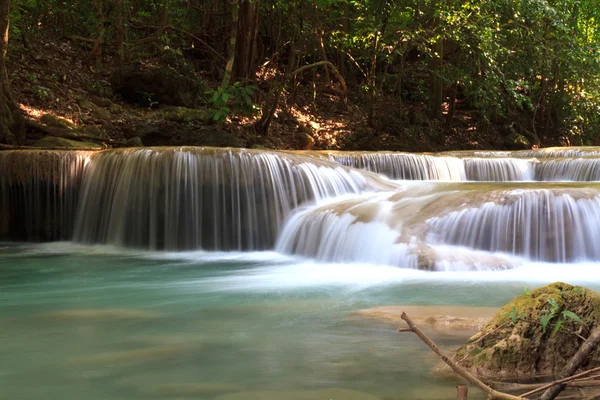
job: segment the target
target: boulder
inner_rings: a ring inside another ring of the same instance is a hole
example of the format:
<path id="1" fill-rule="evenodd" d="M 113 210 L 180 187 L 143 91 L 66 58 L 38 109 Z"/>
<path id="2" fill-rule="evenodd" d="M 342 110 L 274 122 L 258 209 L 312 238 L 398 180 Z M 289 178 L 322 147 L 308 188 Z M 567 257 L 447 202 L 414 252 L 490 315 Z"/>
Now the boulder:
<path id="1" fill-rule="evenodd" d="M 173 68 L 168 66 L 149 68 L 140 64 L 126 66 L 116 70 L 111 78 L 111 84 L 115 93 L 119 94 L 126 101 L 146 107 L 156 107 L 160 105 L 171 105 L 192 108 L 196 106 L 203 92 L 203 88 L 198 79 L 182 74 Z"/>
<path id="2" fill-rule="evenodd" d="M 143 147 L 144 145 L 141 138 L 138 136 L 134 136 L 126 141 L 125 146 L 126 147 Z"/>
<path id="3" fill-rule="evenodd" d="M 507 148 L 513 150 L 526 150 L 531 148 L 531 144 L 529 140 L 524 136 L 518 133 L 513 130 L 509 135 L 505 137 L 504 143 Z"/>
<path id="4" fill-rule="evenodd" d="M 91 113 L 95 116 L 104 119 L 109 119 L 111 115 L 107 109 L 100 107 L 91 101 L 85 98 L 81 97 L 77 99 L 77 102 L 81 108 Z"/>
<path id="5" fill-rule="evenodd" d="M 558 282 L 524 294 L 514 299 L 502 308 L 488 324 L 457 351 L 454 359 L 475 374 L 483 379 L 523 381 L 542 378 L 552 378 L 559 372 L 578 350 L 583 342 L 582 337 L 587 337 L 600 322 L 600 294 L 585 288 Z M 582 367 L 586 369 L 600 366 L 600 348 L 596 348 Z"/>

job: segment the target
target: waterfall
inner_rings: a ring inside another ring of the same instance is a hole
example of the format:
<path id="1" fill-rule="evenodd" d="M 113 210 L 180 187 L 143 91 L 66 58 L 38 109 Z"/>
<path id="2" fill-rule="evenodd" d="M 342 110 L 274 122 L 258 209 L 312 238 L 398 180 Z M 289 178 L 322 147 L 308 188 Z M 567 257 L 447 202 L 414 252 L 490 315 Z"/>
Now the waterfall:
<path id="1" fill-rule="evenodd" d="M 464 162 L 467 180 L 472 181 L 496 181 L 500 182 L 517 181 L 530 181 L 534 180 L 534 170 L 537 160 L 533 159 L 497 158 L 463 158 L 462 161 Z"/>
<path id="2" fill-rule="evenodd" d="M 599 189 L 585 189 L 547 189 L 517 190 L 494 193 L 495 201 L 489 201 L 477 207 L 468 206 L 441 216 L 433 217 L 427 220 L 430 230 L 428 237 L 428 242 L 458 245 L 471 248 L 495 252 L 506 252 L 524 256 L 531 260 L 555 262 L 592 261 L 600 261 L 600 248 L 595 241 L 600 235 L 600 193 Z"/>
<path id="3" fill-rule="evenodd" d="M 460 157 L 421 154 L 397 153 L 386 153 L 382 152 L 370 153 L 356 153 L 329 153 L 328 155 L 331 160 L 350 167 L 371 171 L 395 180 L 426 180 L 461 181 L 529 181 L 534 179 L 534 166 L 537 160 L 533 159 L 504 158 L 492 157 Z"/>
<path id="4" fill-rule="evenodd" d="M 376 176 L 347 169 L 337 164 L 291 154 L 231 149 L 172 148 L 106 151 L 93 157 L 86 171 L 74 238 L 78 241 L 89 243 L 105 243 L 151 249 L 179 250 L 184 249 L 229 250 L 256 250 L 272 248 L 281 225 L 289 212 L 304 202 L 349 193 L 358 193 L 374 184 L 389 188 L 390 184 L 378 180 Z"/>
<path id="5" fill-rule="evenodd" d="M 0 152 L 0 233 L 0 239 L 40 241 L 67 239 L 71 237 L 74 218 L 77 206 L 77 200 L 83 171 L 92 153 L 75 151 L 54 151 L 18 150 Z"/>
<path id="6" fill-rule="evenodd" d="M 355 262 L 434 270 L 513 268 L 524 260 L 548 262 L 600 261 L 600 246 L 595 246 L 595 238 L 600 237 L 600 184 L 588 181 L 600 181 L 600 157 L 592 156 L 599 148 L 549 149 L 507 153 L 507 157 L 499 157 L 497 152 L 455 152 L 450 154 L 278 152 L 239 149 L 183 148 L 112 149 L 98 152 L 57 151 L 0 151 L 0 240 L 71 240 L 92 244 L 107 244 L 153 250 L 188 250 L 193 249 L 235 251 L 273 249 L 326 262 Z M 577 157 L 551 158 L 557 154 Z M 378 177 L 383 173 L 396 182 Z"/>
<path id="7" fill-rule="evenodd" d="M 383 195 L 370 196 L 350 199 L 346 202 L 337 200 L 325 205 L 298 210 L 289 220 L 279 238 L 276 250 L 280 252 L 305 256 L 328 262 L 360 262 L 374 264 L 401 266 L 407 268 L 418 268 L 418 259 L 415 248 L 409 244 L 400 242 L 400 233 L 389 226 L 387 221 L 390 212 L 389 203 Z"/>
<path id="8" fill-rule="evenodd" d="M 554 159 L 544 160 L 537 165 L 535 171 L 535 179 L 541 181 L 600 181 L 600 158 L 578 158 L 574 159 L 566 158 Z"/>
<path id="9" fill-rule="evenodd" d="M 277 243 L 276 250 L 283 253 L 305 256 L 328 262 L 358 262 L 430 270 L 491 270 L 513 267 L 519 263 L 502 255 L 426 242 L 428 229 L 426 220 L 428 216 L 448 212 L 463 203 L 465 193 L 455 189 L 457 184 L 411 184 L 399 187 L 394 193 L 369 193 L 362 195 L 330 200 L 316 206 L 300 209 L 289 218 Z"/>
<path id="10" fill-rule="evenodd" d="M 591 188 L 576 184 L 524 189 L 525 184 L 504 184 L 505 188 L 478 183 L 408 185 L 393 193 L 378 193 L 331 201 L 294 214 L 283 230 L 277 249 L 282 252 L 336 262 L 356 261 L 425 269 L 458 269 L 457 265 L 470 265 L 479 269 L 495 269 L 509 267 L 515 263 L 510 257 L 523 257 L 531 261 L 557 262 L 600 261 L 600 247 L 594 242 L 600 235 L 600 187 Z"/>
<path id="11" fill-rule="evenodd" d="M 524 157 L 547 158 L 570 157 L 595 156 L 600 156 L 600 147 L 570 147 L 568 148 L 553 147 L 541 149 L 513 152 L 510 156 L 517 157 Z"/>
<path id="12" fill-rule="evenodd" d="M 452 157 L 441 157 L 437 156 L 403 153 L 332 153 L 328 156 L 334 161 L 350 167 L 363 169 L 387 176 L 388 178 L 398 180 L 429 180 L 462 181 L 466 180 L 465 169 L 462 160 Z"/>

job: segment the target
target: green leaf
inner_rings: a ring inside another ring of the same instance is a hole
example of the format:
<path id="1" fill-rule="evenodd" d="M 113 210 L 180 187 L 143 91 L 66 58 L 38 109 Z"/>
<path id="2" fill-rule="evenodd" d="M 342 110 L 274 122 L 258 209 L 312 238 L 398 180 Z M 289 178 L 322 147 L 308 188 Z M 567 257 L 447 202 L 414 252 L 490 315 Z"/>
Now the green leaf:
<path id="1" fill-rule="evenodd" d="M 553 309 L 555 309 L 559 308 L 559 306 L 557 302 L 553 299 L 551 298 L 547 298 L 549 304 L 550 302 L 550 306 L 551 305 Z"/>
<path id="2" fill-rule="evenodd" d="M 525 295 L 530 296 L 531 296 L 531 291 L 526 287 L 525 286 L 524 291 Z"/>
<path id="3" fill-rule="evenodd" d="M 556 334 L 561 327 L 563 323 L 563 320 L 559 320 L 554 327 L 551 334 L 552 335 Z"/>
<path id="4" fill-rule="evenodd" d="M 230 97 L 231 96 L 227 93 L 223 93 L 222 96 L 223 102 L 226 103 L 229 101 Z"/>
<path id="5" fill-rule="evenodd" d="M 547 315 L 540 316 L 540 324 L 541 322 L 543 332 L 545 332 L 548 325 L 553 316 L 552 314 L 545 314 Z"/>
<path id="6" fill-rule="evenodd" d="M 573 320 L 579 323 L 583 323 L 583 320 L 576 314 L 570 311 L 566 310 L 565 309 L 562 313 L 563 318 L 568 318 Z"/>

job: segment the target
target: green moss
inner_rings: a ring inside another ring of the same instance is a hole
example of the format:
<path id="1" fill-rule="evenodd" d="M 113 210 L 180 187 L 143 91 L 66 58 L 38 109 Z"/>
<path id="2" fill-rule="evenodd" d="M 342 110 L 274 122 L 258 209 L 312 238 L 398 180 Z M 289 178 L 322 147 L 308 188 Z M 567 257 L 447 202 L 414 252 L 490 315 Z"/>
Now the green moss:
<path id="1" fill-rule="evenodd" d="M 210 118 L 208 111 L 196 109 L 191 109 L 183 107 L 170 107 L 165 110 L 164 115 L 164 119 L 176 122 L 207 122 Z"/>
<path id="2" fill-rule="evenodd" d="M 97 148 L 101 150 L 102 146 L 98 144 L 90 142 L 81 142 L 60 137 L 46 136 L 35 143 L 32 147 L 47 148 L 57 148 L 61 147 L 78 149 L 76 148 Z"/>
<path id="3" fill-rule="evenodd" d="M 45 114 L 40 118 L 40 122 L 50 127 L 65 129 L 73 129 L 78 128 L 74 124 L 64 119 L 48 114 Z"/>
<path id="4" fill-rule="evenodd" d="M 580 347 L 580 339 L 572 332 L 579 331 L 585 336 L 600 323 L 600 294 L 585 288 L 558 282 L 517 297 L 503 307 L 489 323 L 458 350 L 456 358 L 464 367 L 471 368 L 482 377 L 501 377 L 511 379 L 528 379 L 557 373 Z M 600 361 L 600 349 L 596 349 L 587 367 L 595 367 Z M 563 315 L 564 310 L 575 314 L 584 320 L 583 324 Z M 553 315 L 546 329 L 543 328 L 539 317 Z M 562 321 L 560 330 L 553 332 L 558 321 Z"/>

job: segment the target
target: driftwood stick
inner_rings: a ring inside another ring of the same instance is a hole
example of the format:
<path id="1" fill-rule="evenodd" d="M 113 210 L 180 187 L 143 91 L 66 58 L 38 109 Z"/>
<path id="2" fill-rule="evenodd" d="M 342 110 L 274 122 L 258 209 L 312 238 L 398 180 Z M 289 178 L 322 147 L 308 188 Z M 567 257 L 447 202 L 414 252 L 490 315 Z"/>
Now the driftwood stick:
<path id="1" fill-rule="evenodd" d="M 575 381 L 581 378 L 596 372 L 600 372 L 600 367 L 598 367 L 561 379 L 557 380 L 548 384 L 541 386 L 526 393 L 522 396 L 529 396 L 541 392 L 550 388 L 556 385 L 561 386 L 570 382 Z"/>
<path id="2" fill-rule="evenodd" d="M 465 369 L 453 361 L 443 353 L 443 352 L 422 330 L 415 325 L 405 312 L 402 312 L 401 317 L 408 325 L 410 329 L 410 331 L 414 333 L 438 355 L 446 364 L 450 366 L 453 371 L 473 384 L 488 393 L 491 399 L 508 400 L 526 400 L 525 397 L 515 396 L 510 394 L 499 392 L 493 389 L 474 376 Z"/>
<path id="3" fill-rule="evenodd" d="M 548 384 L 541 383 L 529 384 L 523 384 L 508 382 L 491 381 L 487 383 L 494 389 L 505 392 L 527 392 L 538 389 L 543 387 L 547 388 Z M 578 379 L 569 382 L 568 377 L 565 382 L 569 388 L 581 388 L 600 387 L 600 380 L 597 380 L 600 376 L 593 376 L 588 378 Z M 555 384 L 555 381 L 550 384 Z"/>
<path id="4" fill-rule="evenodd" d="M 468 387 L 464 385 L 458 385 L 456 386 L 457 390 L 457 400 L 467 400 L 468 398 Z"/>
<path id="5" fill-rule="evenodd" d="M 600 343 L 600 326 L 597 326 L 592 332 L 586 341 L 582 345 L 580 348 L 564 367 L 559 376 L 564 379 L 572 376 L 581 366 L 586 360 L 591 352 L 595 350 Z M 561 384 L 553 385 L 546 390 L 541 397 L 540 400 L 553 400 L 565 389 L 566 385 L 562 382 Z"/>

